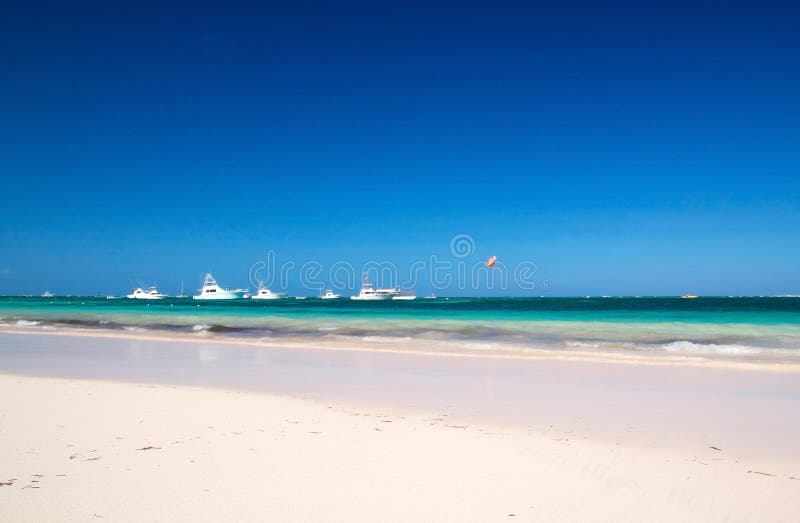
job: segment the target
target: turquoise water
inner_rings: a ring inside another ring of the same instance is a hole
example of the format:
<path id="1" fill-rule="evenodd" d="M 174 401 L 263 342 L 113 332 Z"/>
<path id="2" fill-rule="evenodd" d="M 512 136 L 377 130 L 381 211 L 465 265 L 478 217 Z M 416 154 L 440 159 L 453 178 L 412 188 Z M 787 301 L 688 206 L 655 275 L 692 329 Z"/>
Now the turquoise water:
<path id="1" fill-rule="evenodd" d="M 473 348 L 495 348 L 575 350 L 597 350 L 610 349 L 731 354 L 800 353 L 800 298 L 700 298 L 696 299 L 664 298 L 441 298 L 430 300 L 370 302 L 309 299 L 304 300 L 199 302 L 190 299 L 140 300 L 68 297 L 45 298 L 0 297 L 0 324 L 33 327 L 65 327 L 95 329 L 171 331 L 221 336 L 381 343 L 388 341 L 416 340 L 461 343 Z"/>

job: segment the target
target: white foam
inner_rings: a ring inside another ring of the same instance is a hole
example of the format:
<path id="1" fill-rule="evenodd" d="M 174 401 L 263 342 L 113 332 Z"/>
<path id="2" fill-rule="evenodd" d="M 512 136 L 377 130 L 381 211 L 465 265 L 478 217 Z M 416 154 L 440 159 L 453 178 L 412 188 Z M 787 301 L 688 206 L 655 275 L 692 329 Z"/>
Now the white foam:
<path id="1" fill-rule="evenodd" d="M 206 331 L 212 328 L 212 326 L 207 324 L 195 324 L 197 325 L 193 325 L 192 330 L 195 331 Z"/>
<path id="2" fill-rule="evenodd" d="M 18 320 L 15 325 L 22 326 L 33 326 L 40 325 L 41 321 L 22 320 Z"/>
<path id="3" fill-rule="evenodd" d="M 568 341 L 564 344 L 569 348 L 599 348 L 602 346 L 598 343 L 594 343 L 577 341 Z"/>
<path id="4" fill-rule="evenodd" d="M 761 353 L 760 349 L 755 347 L 731 344 L 710 344 L 696 343 L 688 341 L 677 341 L 670 343 L 653 347 L 649 350 L 663 350 L 669 352 L 711 353 L 720 354 L 752 354 Z"/>

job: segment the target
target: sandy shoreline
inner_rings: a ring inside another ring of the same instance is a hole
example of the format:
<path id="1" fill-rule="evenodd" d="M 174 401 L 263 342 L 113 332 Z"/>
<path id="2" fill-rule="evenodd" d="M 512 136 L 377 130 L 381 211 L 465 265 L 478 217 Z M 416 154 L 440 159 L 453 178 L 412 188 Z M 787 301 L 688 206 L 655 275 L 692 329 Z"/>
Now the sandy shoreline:
<path id="1" fill-rule="evenodd" d="M 203 341 L 192 344 L 168 340 L 3 333 L 0 340 L 0 483 L 0 516 L 18 521 L 107 519 L 117 521 L 194 520 L 496 520 L 501 519 L 548 520 L 791 521 L 800 513 L 800 386 L 794 371 L 636 365 L 579 361 L 498 359 L 249 346 Z"/>
<path id="2" fill-rule="evenodd" d="M 518 351 L 502 350 L 481 350 L 471 349 L 458 342 L 424 342 L 426 347 L 422 348 L 415 340 L 384 340 L 367 343 L 311 341 L 294 338 L 264 338 L 244 339 L 198 333 L 193 334 L 151 331 L 120 331 L 96 329 L 92 330 L 65 327 L 51 328 L 0 325 L 0 333 L 58 336 L 81 336 L 93 338 L 113 338 L 191 343 L 213 342 L 223 344 L 269 347 L 377 352 L 417 355 L 431 355 L 476 358 L 505 359 L 535 359 L 616 363 L 623 364 L 642 365 L 691 366 L 757 370 L 762 371 L 796 372 L 800 375 L 800 358 L 777 358 L 769 356 L 745 356 L 663 353 L 654 352 L 643 354 L 630 351 L 596 351 L 576 349 L 563 350 L 543 349 L 527 349 Z"/>

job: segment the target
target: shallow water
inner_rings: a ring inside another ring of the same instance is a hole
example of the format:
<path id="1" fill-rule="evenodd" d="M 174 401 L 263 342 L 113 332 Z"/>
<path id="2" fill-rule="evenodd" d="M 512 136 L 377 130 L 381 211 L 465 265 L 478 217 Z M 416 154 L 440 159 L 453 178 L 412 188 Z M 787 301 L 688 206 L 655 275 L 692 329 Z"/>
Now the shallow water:
<path id="1" fill-rule="evenodd" d="M 71 297 L 42 298 L 2 297 L 0 301 L 0 324 L 30 327 L 63 327 L 141 331 L 167 331 L 219 337 L 284 339 L 368 344 L 408 340 L 456 343 L 473 350 L 523 351 L 527 349 L 598 351 L 627 351 L 771 358 L 800 358 L 800 298 L 711 298 L 685 299 L 670 297 L 638 298 L 441 298 L 432 300 L 368 302 L 346 300 L 292 299 L 265 302 L 239 301 L 200 303 L 187 298 L 144 302 L 139 300 Z"/>

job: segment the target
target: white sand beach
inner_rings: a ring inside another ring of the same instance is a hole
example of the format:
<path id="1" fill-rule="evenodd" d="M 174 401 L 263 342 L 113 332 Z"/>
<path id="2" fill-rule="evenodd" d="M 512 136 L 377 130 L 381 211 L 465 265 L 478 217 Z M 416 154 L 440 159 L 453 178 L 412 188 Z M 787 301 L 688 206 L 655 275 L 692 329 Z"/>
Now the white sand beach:
<path id="1" fill-rule="evenodd" d="M 770 370 L 636 365 L 615 363 L 471 358 L 234 346 L 205 341 L 186 342 L 3 333 L 0 342 L 0 516 L 7 521 L 155 521 L 170 520 L 391 521 L 448 520 L 615 521 L 794 521 L 800 512 L 800 374 L 796 368 Z"/>

